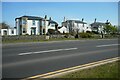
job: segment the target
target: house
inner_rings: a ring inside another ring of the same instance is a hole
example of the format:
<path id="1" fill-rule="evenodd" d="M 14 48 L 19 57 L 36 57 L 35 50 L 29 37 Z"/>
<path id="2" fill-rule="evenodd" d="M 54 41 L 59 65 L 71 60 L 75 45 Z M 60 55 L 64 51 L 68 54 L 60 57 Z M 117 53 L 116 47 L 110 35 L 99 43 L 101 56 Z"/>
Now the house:
<path id="1" fill-rule="evenodd" d="M 15 28 L 11 28 L 5 23 L 1 23 L 0 26 L 0 34 L 1 36 L 10 35 L 11 36 L 16 35 L 16 29 Z"/>
<path id="2" fill-rule="evenodd" d="M 77 32 L 81 33 L 79 32 L 85 32 L 90 29 L 87 24 L 87 23 L 82 21 L 84 20 L 83 18 L 81 22 L 80 20 L 66 20 L 64 17 L 64 22 L 62 22 L 62 26 L 61 29 L 58 30 L 63 33 L 63 32 L 68 33 Z M 88 28 L 89 28 L 89 29 L 88 30 Z"/>
<path id="3" fill-rule="evenodd" d="M 58 31 L 61 33 L 68 33 L 67 30 L 68 29 L 64 26 L 60 27 L 58 27 Z"/>
<path id="4" fill-rule="evenodd" d="M 21 16 L 23 17 L 19 17 L 15 19 L 17 32 L 17 35 L 27 35 L 25 34 L 30 35 L 38 35 L 45 34 L 49 33 L 48 30 L 51 29 L 57 30 L 57 26 L 58 26 L 57 22 L 53 21 L 51 18 L 49 19 L 48 20 L 46 15 L 45 18 L 33 16 Z"/>
<path id="5" fill-rule="evenodd" d="M 95 23 L 90 24 L 91 26 L 92 31 L 96 33 L 100 33 L 101 35 L 101 33 L 106 34 L 106 32 L 104 30 L 105 26 L 110 24 L 110 22 L 108 22 L 108 19 L 105 23 L 101 22 L 96 22 L 96 18 L 94 22 Z"/>
<path id="6" fill-rule="evenodd" d="M 1 29 L 0 33 L 1 31 L 1 36 L 10 35 L 11 36 L 16 35 L 16 29 L 12 28 L 8 29 Z"/>

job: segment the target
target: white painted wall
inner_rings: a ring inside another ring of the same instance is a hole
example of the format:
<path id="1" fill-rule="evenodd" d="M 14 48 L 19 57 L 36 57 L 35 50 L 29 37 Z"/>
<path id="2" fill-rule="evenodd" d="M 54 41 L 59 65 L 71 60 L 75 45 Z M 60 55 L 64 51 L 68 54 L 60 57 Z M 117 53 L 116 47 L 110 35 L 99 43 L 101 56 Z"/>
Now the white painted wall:
<path id="1" fill-rule="evenodd" d="M 16 19 L 16 23 L 14 24 L 16 24 L 17 34 L 18 36 L 20 34 L 20 30 L 19 32 L 20 28 L 20 20 L 18 19 Z"/>
<path id="2" fill-rule="evenodd" d="M 27 20 L 27 34 L 31 35 L 31 30 L 32 26 L 34 28 L 36 28 L 36 35 L 40 34 L 39 30 L 38 30 L 40 26 L 39 23 L 40 23 L 39 20 L 35 20 L 35 25 L 31 24 L 33 23 L 33 20 Z"/>
<path id="3" fill-rule="evenodd" d="M 6 35 L 4 33 L 5 30 L 7 33 L 7 35 L 14 36 L 12 35 L 17 35 L 17 32 L 16 31 L 18 30 L 14 29 L 1 29 L 1 36 L 2 36 Z M 13 30 L 13 34 L 12 32 Z"/>
<path id="4" fill-rule="evenodd" d="M 64 33 L 62 32 L 66 33 L 69 33 L 66 27 L 64 26 L 61 28 L 57 30 L 61 32 L 59 33 Z"/>

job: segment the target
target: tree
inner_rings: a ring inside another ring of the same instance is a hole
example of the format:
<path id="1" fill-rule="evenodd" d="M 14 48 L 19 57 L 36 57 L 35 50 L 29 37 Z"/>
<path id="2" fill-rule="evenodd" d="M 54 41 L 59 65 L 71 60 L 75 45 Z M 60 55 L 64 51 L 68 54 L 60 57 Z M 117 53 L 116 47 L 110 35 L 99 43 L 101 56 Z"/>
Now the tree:
<path id="1" fill-rule="evenodd" d="M 117 27 L 110 25 L 106 25 L 104 29 L 105 32 L 107 32 L 107 34 L 113 34 L 117 32 Z"/>
<path id="2" fill-rule="evenodd" d="M 7 24 L 8 23 L 3 22 L 1 23 L 0 24 L 0 29 L 7 29 L 11 27 Z"/>

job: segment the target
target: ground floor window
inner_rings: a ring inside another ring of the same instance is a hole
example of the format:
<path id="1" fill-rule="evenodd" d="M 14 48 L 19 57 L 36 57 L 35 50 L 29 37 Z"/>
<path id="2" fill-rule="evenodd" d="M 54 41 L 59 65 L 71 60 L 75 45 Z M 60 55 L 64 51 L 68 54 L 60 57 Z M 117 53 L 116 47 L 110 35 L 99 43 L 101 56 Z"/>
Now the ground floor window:
<path id="1" fill-rule="evenodd" d="M 7 31 L 6 30 L 2 33 L 5 35 L 7 35 Z"/>
<path id="2" fill-rule="evenodd" d="M 12 30 L 11 33 L 14 34 L 14 30 Z"/>

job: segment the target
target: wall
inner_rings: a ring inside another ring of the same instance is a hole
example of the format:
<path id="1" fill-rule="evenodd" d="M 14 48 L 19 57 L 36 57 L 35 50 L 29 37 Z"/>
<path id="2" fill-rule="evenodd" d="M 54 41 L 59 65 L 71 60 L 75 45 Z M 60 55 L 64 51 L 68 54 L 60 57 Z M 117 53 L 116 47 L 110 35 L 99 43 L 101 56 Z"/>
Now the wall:
<path id="1" fill-rule="evenodd" d="M 35 20 L 35 25 L 32 25 L 32 21 L 34 20 L 27 20 L 28 27 L 27 28 L 27 34 L 31 35 L 31 30 L 32 26 L 34 28 L 36 28 L 36 35 L 40 34 L 40 28 L 39 30 L 40 25 L 40 21 L 39 20 Z"/>
<path id="2" fill-rule="evenodd" d="M 62 32 L 66 33 L 70 33 L 66 30 L 68 29 L 64 26 L 61 28 L 57 30 L 61 32 L 59 33 L 64 33 Z"/>

